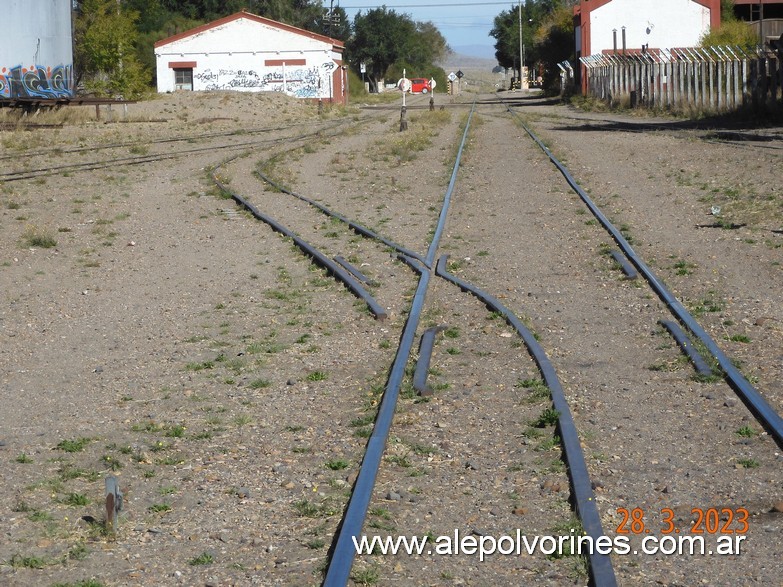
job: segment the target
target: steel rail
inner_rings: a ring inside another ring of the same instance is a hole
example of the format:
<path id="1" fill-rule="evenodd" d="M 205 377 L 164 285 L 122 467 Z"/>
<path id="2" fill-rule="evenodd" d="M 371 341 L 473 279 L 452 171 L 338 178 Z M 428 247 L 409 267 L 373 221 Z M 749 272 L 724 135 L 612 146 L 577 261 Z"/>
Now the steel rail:
<path id="1" fill-rule="evenodd" d="M 78 153 L 88 151 L 92 152 L 129 147 L 140 145 L 162 144 L 238 136 L 252 135 L 292 129 L 306 124 L 304 123 L 274 127 L 236 130 L 221 132 L 204 133 L 197 135 L 188 135 L 148 141 L 130 141 L 69 149 L 61 149 L 57 147 L 48 148 L 24 153 L 25 157 L 33 157 L 44 156 L 54 153 L 58 155 Z M 36 123 L 22 123 L 21 127 L 18 123 L 0 123 L 0 130 L 21 130 L 28 131 L 52 127 L 60 128 L 64 125 L 33 125 Z M 0 160 L 11 159 L 17 159 L 19 154 L 0 154 Z M 324 125 L 325 129 L 334 126 L 334 124 Z M 12 129 L 7 127 L 13 125 Z"/>
<path id="2" fill-rule="evenodd" d="M 416 364 L 413 377 L 413 388 L 421 396 L 429 396 L 433 394 L 433 389 L 428 385 L 427 381 L 436 334 L 446 328 L 442 326 L 428 328 L 422 335 L 419 348 L 419 358 Z"/>
<path id="3" fill-rule="evenodd" d="M 294 137 L 261 140 L 218 146 L 207 146 L 183 150 L 168 154 L 145 155 L 133 157 L 122 157 L 108 160 L 69 164 L 46 168 L 42 168 L 17 172 L 0 173 L 0 181 L 8 182 L 53 175 L 60 172 L 72 172 L 90 171 L 120 165 L 136 165 L 172 159 L 206 151 L 225 150 L 231 150 L 256 146 L 267 143 L 273 143 L 285 140 L 304 140 L 318 135 L 320 131 Z"/>
<path id="4" fill-rule="evenodd" d="M 218 179 L 217 170 L 228 162 L 224 162 L 212 171 L 212 179 L 221 190 L 229 194 L 236 203 L 247 210 L 256 218 L 266 223 L 276 231 L 292 239 L 298 247 L 336 278 L 343 282 L 346 287 L 365 302 L 370 310 L 379 321 L 385 320 L 387 316 L 386 310 L 353 278 L 351 274 L 293 232 L 272 218 L 262 213 L 242 196 L 232 190 Z"/>
<path id="5" fill-rule="evenodd" d="M 636 253 L 628 242 L 599 209 L 566 168 L 554 155 L 539 138 L 518 116 L 518 121 L 527 133 L 549 158 L 571 187 L 579 196 L 595 217 L 609 233 L 628 258 L 637 268 L 660 298 L 683 325 L 704 344 L 723 370 L 730 385 L 764 428 L 771 434 L 779 446 L 783 447 L 783 419 L 739 371 L 709 335 L 665 285 Z M 507 107 L 511 115 L 516 115 Z"/>
<path id="6" fill-rule="evenodd" d="M 713 375 L 712 369 L 703 358 L 700 353 L 698 353 L 689 339 L 678 323 L 667 320 L 660 320 L 659 324 L 665 328 L 670 333 L 684 353 L 690 360 L 699 375 L 709 377 Z"/>
<path id="7" fill-rule="evenodd" d="M 693 140 L 694 137 L 684 137 L 678 132 L 691 130 L 708 132 L 709 128 L 696 126 L 692 129 L 684 127 L 678 128 L 662 124 L 642 123 L 633 128 L 630 123 L 622 123 L 610 118 L 563 116 L 540 114 L 541 117 L 556 120 L 563 120 L 579 122 L 586 122 L 581 126 L 588 130 L 599 130 L 613 124 L 626 124 L 626 126 L 616 129 L 617 132 L 637 134 L 653 131 L 678 140 Z M 750 139 L 743 141 L 728 139 L 723 139 L 719 137 L 711 138 L 707 136 L 697 136 L 696 139 L 709 144 L 715 144 L 748 149 L 783 150 L 783 146 L 763 144 L 781 140 L 779 136 L 772 136 L 756 141 Z M 503 103 L 508 107 L 508 101 Z"/>
<path id="8" fill-rule="evenodd" d="M 324 581 L 324 587 L 343 587 L 347 584 L 356 553 L 355 543 L 362 529 L 391 427 L 400 389 L 415 338 L 431 276 L 431 270 L 427 269 L 421 272 L 409 315 L 405 324 L 398 349 L 378 411 L 351 497 L 336 535 Z M 475 100 L 468 117 L 456 157 L 452 177 L 446 192 L 438 224 L 427 253 L 430 268 L 436 254 L 456 178 L 475 107 Z"/>
<path id="9" fill-rule="evenodd" d="M 338 255 L 334 257 L 334 261 L 338 263 L 352 274 L 357 279 L 361 282 L 373 287 L 377 287 L 378 283 L 368 277 L 362 272 L 342 256 Z"/>
<path id="10" fill-rule="evenodd" d="M 558 413 L 558 427 L 576 509 L 586 534 L 592 537 L 594 542 L 605 535 L 603 529 L 577 430 L 561 384 L 554 369 L 545 352 L 532 333 L 521 321 L 518 317 L 494 297 L 471 284 L 453 275 L 446 270 L 448 255 L 440 256 L 435 273 L 476 297 L 492 310 L 501 313 L 509 324 L 514 327 L 526 345 L 530 354 L 536 363 L 550 392 L 554 408 Z M 590 573 L 592 584 L 598 587 L 611 587 L 617 584 L 609 555 L 594 551 L 588 558 Z"/>
<path id="11" fill-rule="evenodd" d="M 426 266 L 418 260 L 407 256 L 403 254 L 398 254 L 396 258 L 407 265 L 419 274 L 427 270 Z"/>
<path id="12" fill-rule="evenodd" d="M 609 255 L 618 263 L 628 279 L 632 280 L 638 278 L 638 273 L 635 268 L 629 262 L 627 258 L 618 251 L 612 250 Z"/>
<path id="13" fill-rule="evenodd" d="M 323 213 L 344 223 L 357 233 L 361 235 L 378 241 L 390 247 L 397 252 L 418 260 L 426 264 L 425 259 L 417 253 L 406 248 L 376 233 L 370 229 L 346 217 L 311 199 L 301 195 L 280 184 L 265 174 L 259 171 L 255 171 L 255 174 L 262 180 L 282 192 L 298 199 L 318 209 Z M 431 268 L 431 263 L 426 266 Z"/>

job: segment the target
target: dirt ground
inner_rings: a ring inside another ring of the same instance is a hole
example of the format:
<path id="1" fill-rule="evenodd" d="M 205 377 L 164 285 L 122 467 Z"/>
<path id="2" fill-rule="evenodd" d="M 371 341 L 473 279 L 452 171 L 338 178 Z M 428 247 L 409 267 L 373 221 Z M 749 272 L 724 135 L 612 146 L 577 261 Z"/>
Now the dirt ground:
<path id="1" fill-rule="evenodd" d="M 408 133 L 399 133 L 399 105 L 332 110 L 274 95 L 180 93 L 118 109 L 96 121 L 94 110 L 34 120 L 63 126 L 0 131 L 0 263 L 2 343 L 0 347 L 0 582 L 5 585 L 320 585 L 332 538 L 348 500 L 418 277 L 394 256 L 303 203 L 260 182 L 257 171 L 423 255 L 432 236 L 472 94 L 453 99 L 437 94 L 435 112 L 424 110 L 428 97 L 411 97 Z M 440 251 L 451 256 L 450 270 L 498 297 L 535 331 L 558 371 L 580 433 L 606 535 L 617 537 L 624 511 L 640 508 L 653 535 L 659 536 L 668 507 L 681 533 L 692 535 L 697 511 L 748 512 L 748 531 L 739 556 L 629 555 L 612 557 L 620 585 L 779 585 L 783 529 L 783 454 L 721 378 L 699 380 L 657 322 L 671 317 L 645 282 L 625 280 L 605 253 L 612 242 L 503 105 L 487 94 L 474 117 Z M 673 120 L 590 113 L 509 93 L 511 109 L 533 127 L 648 263 L 778 412 L 783 410 L 782 197 L 779 170 L 783 130 L 689 125 Z M 473 298 L 438 279 L 428 290 L 422 327 L 442 325 L 430 369 L 431 398 L 418 398 L 406 380 L 365 527 L 367 535 L 511 535 L 567 535 L 576 525 L 568 498 L 568 480 L 553 427 L 541 421 L 548 405 L 532 361 L 510 328 Z M 582 558 L 533 556 L 358 556 L 351 579 L 358 585 L 587 584 Z M 390 314 L 386 322 L 373 319 L 366 307 L 283 238 L 238 208 L 212 185 L 211 171 L 232 188 L 330 256 L 341 254 L 376 283 L 367 287 Z M 116 533 L 105 531 L 104 477 L 117 475 L 125 497 Z"/>

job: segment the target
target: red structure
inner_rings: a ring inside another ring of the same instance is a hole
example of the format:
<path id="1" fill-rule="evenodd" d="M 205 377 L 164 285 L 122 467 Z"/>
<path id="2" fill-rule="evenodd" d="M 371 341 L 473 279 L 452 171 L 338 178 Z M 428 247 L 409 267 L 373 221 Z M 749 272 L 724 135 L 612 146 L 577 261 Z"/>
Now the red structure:
<path id="1" fill-rule="evenodd" d="M 720 26 L 721 0 L 582 0 L 574 9 L 575 47 L 577 59 L 602 52 L 622 51 L 637 52 L 665 48 L 691 46 L 698 45 L 700 36 L 710 29 Z M 577 71 L 577 85 L 582 77 L 581 66 Z"/>

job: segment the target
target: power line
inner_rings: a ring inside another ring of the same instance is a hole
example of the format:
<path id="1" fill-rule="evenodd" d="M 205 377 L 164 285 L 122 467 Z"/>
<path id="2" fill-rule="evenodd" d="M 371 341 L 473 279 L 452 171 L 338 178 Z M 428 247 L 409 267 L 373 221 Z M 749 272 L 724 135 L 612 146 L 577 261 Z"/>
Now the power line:
<path id="1" fill-rule="evenodd" d="M 364 5 L 358 6 L 360 5 L 341 5 L 341 8 L 354 10 L 355 9 L 370 9 L 384 7 L 391 9 L 402 8 L 413 8 L 436 7 L 451 7 L 474 6 L 479 6 L 500 5 L 514 7 L 514 3 L 506 1 L 507 2 L 469 2 L 453 3 L 431 4 L 410 4 L 389 6 L 386 4 Z"/>

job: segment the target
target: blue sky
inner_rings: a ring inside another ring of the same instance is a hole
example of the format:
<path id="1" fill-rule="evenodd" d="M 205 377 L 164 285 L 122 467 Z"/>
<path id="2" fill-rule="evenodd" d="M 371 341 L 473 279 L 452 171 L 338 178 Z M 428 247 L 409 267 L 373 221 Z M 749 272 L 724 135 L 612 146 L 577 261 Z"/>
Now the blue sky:
<path id="1" fill-rule="evenodd" d="M 489 34 L 495 17 L 501 12 L 518 5 L 518 3 L 487 0 L 466 0 L 462 3 L 458 0 L 387 0 L 383 3 L 372 0 L 343 0 L 338 3 L 346 12 L 351 21 L 359 10 L 363 12 L 383 6 L 402 14 L 407 14 L 415 21 L 432 21 L 452 48 L 458 47 L 477 46 L 476 52 L 487 53 L 475 56 L 490 57 L 494 55 L 494 40 Z"/>

